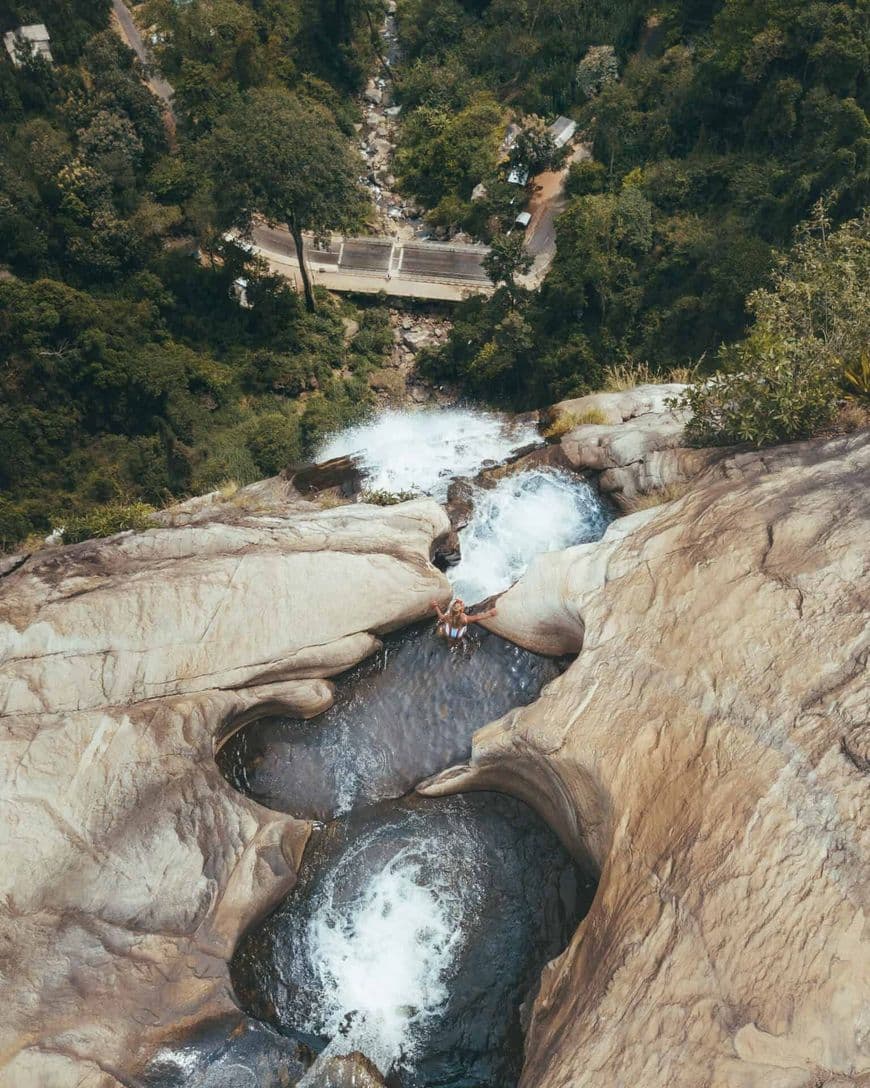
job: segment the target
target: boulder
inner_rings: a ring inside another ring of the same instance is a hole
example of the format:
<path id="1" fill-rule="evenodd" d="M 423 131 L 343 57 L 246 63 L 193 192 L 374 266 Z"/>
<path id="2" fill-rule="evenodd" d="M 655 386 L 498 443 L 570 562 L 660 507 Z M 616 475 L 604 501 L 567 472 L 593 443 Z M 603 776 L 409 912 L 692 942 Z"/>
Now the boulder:
<path id="1" fill-rule="evenodd" d="M 630 509 L 633 498 L 685 484 L 724 455 L 722 450 L 702 450 L 686 448 L 684 433 L 687 414 L 667 403 L 686 389 L 685 385 L 670 383 L 640 386 L 620 392 L 598 393 L 556 404 L 546 414 L 546 423 L 563 425 L 576 421 L 561 437 L 560 445 L 575 470 L 598 473 L 598 484 L 603 493 L 610 494 L 622 509 Z"/>
<path id="2" fill-rule="evenodd" d="M 867 431 L 844 438 L 727 455 L 680 499 L 615 521 L 601 541 L 538 558 L 524 579 L 500 598 L 492 628 L 534 651 L 580 654 L 531 706 L 514 711 L 475 734 L 472 759 L 420 787 L 429 796 L 476 788 L 506 790 L 530 802 L 557 830 L 567 845 L 601 873 L 596 899 L 567 950 L 546 969 L 532 1012 L 521 1088 L 662 1088 L 797 1088 L 825 1084 L 865 1084 L 870 1076 L 868 896 L 870 734 L 867 685 L 870 510 L 870 436 Z"/>
<path id="3" fill-rule="evenodd" d="M 327 677 L 356 663 L 379 646 L 378 635 L 428 614 L 432 597 L 449 601 L 449 584 L 428 560 L 434 543 L 451 529 L 444 510 L 428 499 L 385 508 L 357 504 L 318 512 L 310 504 L 262 500 L 257 514 L 227 503 L 181 516 L 200 520 L 36 553 L 9 567 L 0 584 L 0 688 L 4 718 L 0 763 L 4 805 L 0 915 L 3 1003 L 0 1025 L 0 1084 L 16 1088 L 98 1088 L 132 1083 L 157 1049 L 203 1024 L 237 1015 L 226 966 L 241 932 L 290 891 L 308 832 L 308 824 L 258 806 L 233 790 L 216 770 L 214 748 L 252 715 L 281 712 L 307 718 L 327 708 L 333 696 Z"/>
<path id="4" fill-rule="evenodd" d="M 377 1069 L 371 1061 L 357 1051 L 345 1056 L 336 1056 L 318 1060 L 313 1067 L 306 1081 L 307 1088 L 384 1088 L 384 1082 Z"/>

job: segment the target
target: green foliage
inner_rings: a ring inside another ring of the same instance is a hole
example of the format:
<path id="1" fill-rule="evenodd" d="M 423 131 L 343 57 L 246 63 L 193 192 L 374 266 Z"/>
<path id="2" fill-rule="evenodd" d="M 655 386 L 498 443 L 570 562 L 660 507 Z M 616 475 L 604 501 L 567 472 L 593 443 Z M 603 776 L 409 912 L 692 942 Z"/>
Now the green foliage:
<path id="1" fill-rule="evenodd" d="M 495 172 L 504 122 L 502 109 L 491 94 L 477 93 L 459 111 L 440 105 L 425 105 L 414 111 L 404 123 L 395 162 L 396 173 L 404 187 L 433 210 L 433 222 L 450 222 L 462 217 L 474 187 L 484 178 Z"/>
<path id="2" fill-rule="evenodd" d="M 856 364 L 846 367 L 844 371 L 845 386 L 851 395 L 859 399 L 870 401 L 870 353 L 864 351 Z"/>
<path id="3" fill-rule="evenodd" d="M 521 129 L 510 151 L 509 160 L 512 167 L 519 170 L 527 170 L 532 177 L 544 170 L 556 170 L 567 154 L 567 148 L 558 149 L 544 119 L 531 113 L 521 120 Z"/>
<path id="4" fill-rule="evenodd" d="M 111 536 L 124 531 L 141 531 L 152 526 L 153 508 L 145 503 L 140 502 L 129 504 L 108 504 L 94 508 L 85 515 L 74 516 L 53 527 L 63 530 L 62 539 L 65 544 L 75 544 L 89 539 Z"/>
<path id="5" fill-rule="evenodd" d="M 758 446 L 806 437 L 833 419 L 842 387 L 852 366 L 863 357 L 870 334 L 870 217 L 849 221 L 832 234 L 822 206 L 818 207 L 810 224 L 801 230 L 791 253 L 779 263 L 772 288 L 756 291 L 749 300 L 756 320 L 746 340 L 724 354 L 728 370 L 689 388 L 680 402 L 694 413 L 686 431 L 697 444 L 748 442 Z"/>
<path id="6" fill-rule="evenodd" d="M 567 111 L 593 139 L 594 159 L 573 163 L 566 188 L 571 200 L 557 227 L 557 254 L 540 296 L 520 303 L 534 349 L 507 364 L 492 340 L 503 315 L 499 298 L 489 308 L 467 303 L 469 318 L 438 360 L 426 360 L 428 368 L 496 401 L 512 400 L 524 408 L 596 388 L 604 367 L 648 359 L 658 375 L 703 357 L 707 373 L 720 361 L 719 346 L 742 339 L 752 316 L 746 300 L 766 282 L 777 255 L 789 245 L 793 229 L 825 194 L 834 225 L 857 215 L 870 197 L 870 124 L 868 108 L 866 13 L 860 0 L 835 3 L 744 2 L 616 5 L 500 0 L 486 4 L 401 0 L 400 27 L 411 58 L 402 73 L 402 98 L 413 114 L 430 107 L 458 112 L 476 95 L 489 92 L 512 109 L 546 115 Z M 484 238 L 492 231 L 490 210 L 482 205 L 446 209 Z"/>
<path id="7" fill-rule="evenodd" d="M 247 434 L 246 443 L 258 471 L 265 476 L 275 475 L 290 464 L 299 460 L 301 456 L 300 429 L 298 418 L 275 411 L 266 413 L 257 417 Z"/>
<path id="8" fill-rule="evenodd" d="M 358 109 L 343 91 L 360 80 L 373 58 L 367 11 L 361 0 L 325 5 L 316 0 L 150 2 L 134 12 L 141 25 L 154 25 L 163 71 L 176 87 L 177 138 L 169 147 L 161 103 L 151 94 L 139 62 L 109 25 L 109 0 L 45 0 L 39 5 L 0 2 L 0 30 L 26 22 L 47 22 L 56 64 L 0 65 L 0 232 L 4 275 L 0 280 L 0 549 L 9 550 L 21 539 L 64 523 L 85 536 L 122 527 L 114 513 L 142 502 L 159 506 L 176 497 L 212 489 L 230 478 L 247 484 L 299 457 L 303 443 L 365 410 L 370 401 L 366 377 L 391 347 L 390 327 L 382 305 L 356 308 L 325 299 L 316 315 L 307 314 L 294 292 L 243 249 L 220 241 L 222 227 L 245 219 L 238 202 L 290 211 L 312 229 L 359 223 L 358 162 L 347 141 Z M 231 283 L 244 274 L 252 309 L 243 309 L 231 298 Z M 357 320 L 360 332 L 346 345 L 342 317 Z M 207 145 L 221 151 L 220 174 L 207 159 Z M 190 256 L 200 241 L 207 264 Z"/>
<path id="9" fill-rule="evenodd" d="M 483 262 L 485 271 L 494 285 L 505 285 L 511 293 L 515 288 L 517 277 L 528 273 L 532 267 L 533 259 L 525 248 L 524 239 L 520 233 L 510 235 L 499 235 L 492 239 L 490 250 Z"/>
<path id="10" fill-rule="evenodd" d="M 359 225 L 366 204 L 358 182 L 359 164 L 328 110 L 319 103 L 305 99 L 275 86 L 247 92 L 222 116 L 209 137 L 200 143 L 199 154 L 203 172 L 211 174 L 214 205 L 220 226 L 247 229 L 257 215 L 271 224 L 287 224 L 295 241 L 309 310 L 315 311 L 314 296 L 302 261 L 303 230 L 322 234 Z"/>

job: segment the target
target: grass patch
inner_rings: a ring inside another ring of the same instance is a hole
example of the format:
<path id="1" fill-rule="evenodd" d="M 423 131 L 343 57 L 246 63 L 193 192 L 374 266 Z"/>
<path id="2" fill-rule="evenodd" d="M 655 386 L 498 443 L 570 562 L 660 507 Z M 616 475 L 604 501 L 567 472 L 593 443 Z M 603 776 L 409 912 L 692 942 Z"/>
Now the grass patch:
<path id="1" fill-rule="evenodd" d="M 145 503 L 138 502 L 130 504 L 108 504 L 96 507 L 86 514 L 72 517 L 66 520 L 62 526 L 53 526 L 63 530 L 63 542 L 67 544 L 78 543 L 89 539 L 108 537 L 124 531 L 133 530 L 140 531 L 153 526 L 152 516 L 155 508 Z"/>
<path id="2" fill-rule="evenodd" d="M 635 363 L 627 362 L 622 364 L 616 364 L 605 367 L 603 372 L 604 380 L 602 387 L 603 391 L 612 392 L 619 392 L 628 390 L 640 385 L 656 382 L 656 377 L 647 363 Z"/>
<path id="3" fill-rule="evenodd" d="M 544 433 L 544 438 L 560 438 L 575 428 L 582 425 L 606 425 L 610 422 L 607 416 L 602 410 L 593 407 L 582 412 L 576 413 L 565 413 L 559 416 L 548 428 Z"/>

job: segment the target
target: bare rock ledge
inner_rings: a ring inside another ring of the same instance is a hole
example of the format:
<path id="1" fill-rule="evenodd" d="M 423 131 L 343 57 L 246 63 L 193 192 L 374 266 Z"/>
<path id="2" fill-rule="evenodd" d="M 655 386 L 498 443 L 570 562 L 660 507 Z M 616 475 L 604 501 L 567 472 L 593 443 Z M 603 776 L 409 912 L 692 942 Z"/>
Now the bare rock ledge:
<path id="1" fill-rule="evenodd" d="M 429 561 L 431 543 L 450 529 L 445 512 L 429 499 L 387 508 L 357 505 L 322 511 L 306 503 L 269 502 L 269 487 L 256 488 L 258 514 L 231 503 L 197 503 L 169 517 L 176 525 L 34 554 L 0 579 L 0 772 L 2 779 L 0 934 L 0 1083 L 5 1088 L 107 1088 L 125 1085 L 161 1043 L 196 1025 L 235 1013 L 226 964 L 243 929 L 291 889 L 309 825 L 259 807 L 232 790 L 217 771 L 214 746 L 249 716 L 280 709 L 308 717 L 330 705 L 333 690 L 325 679 L 377 649 L 379 634 L 424 616 L 433 597 L 447 601 L 450 587 Z"/>
<path id="2" fill-rule="evenodd" d="M 870 1083 L 870 942 L 868 938 L 868 846 L 870 842 L 870 733 L 867 686 L 870 512 L 870 437 L 866 431 L 846 438 L 726 456 L 696 480 L 684 498 L 616 521 L 601 542 L 538 558 L 523 580 L 501 597 L 492 628 L 533 650 L 555 653 L 581 650 L 576 662 L 534 702 L 477 732 L 470 764 L 453 768 L 420 787 L 428 795 L 489 788 L 512 792 L 536 807 L 577 855 L 591 859 L 601 873 L 597 898 L 566 952 L 547 968 L 532 1014 L 522 1088 L 797 1088 Z"/>

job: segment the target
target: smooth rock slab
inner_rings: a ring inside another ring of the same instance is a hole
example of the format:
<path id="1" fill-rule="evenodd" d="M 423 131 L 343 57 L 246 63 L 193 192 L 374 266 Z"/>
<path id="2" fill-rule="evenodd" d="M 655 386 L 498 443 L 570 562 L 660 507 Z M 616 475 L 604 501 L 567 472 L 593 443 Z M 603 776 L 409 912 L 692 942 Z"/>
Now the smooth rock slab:
<path id="1" fill-rule="evenodd" d="M 866 1084 L 870 1074 L 870 872 L 868 633 L 870 509 L 870 436 L 865 432 L 841 439 L 728 456 L 695 483 L 685 498 L 614 522 L 601 542 L 541 557 L 519 584 L 501 597 L 493 629 L 540 653 L 582 649 L 575 663 L 531 704 L 476 733 L 472 761 L 430 781 L 422 792 L 435 795 L 473 788 L 509 790 L 538 808 L 578 855 L 590 858 L 602 873 L 595 902 L 567 951 L 546 969 L 527 1041 L 523 1088 L 808 1088 L 812 1085 Z"/>
<path id="2" fill-rule="evenodd" d="M 450 530 L 447 516 L 435 502 L 422 500 L 388 508 L 358 505 L 323 511 L 277 498 L 283 488 L 258 488 L 256 514 L 231 503 L 199 504 L 166 517 L 178 525 L 38 552 L 0 580 L 0 775 L 3 818 L 0 824 L 0 963 L 3 1009 L 0 1025 L 0 1083 L 6 1088 L 101 1088 L 128 1083 L 159 1047 L 204 1022 L 235 1013 L 226 967 L 240 933 L 292 888 L 309 825 L 260 807 L 231 790 L 216 768 L 213 745 L 253 714 L 280 713 L 309 717 L 331 705 L 332 687 L 323 679 L 354 664 L 380 645 L 377 635 L 426 615 L 431 599 L 449 600 L 449 586 L 428 560 L 433 541 Z"/>

